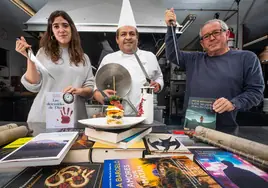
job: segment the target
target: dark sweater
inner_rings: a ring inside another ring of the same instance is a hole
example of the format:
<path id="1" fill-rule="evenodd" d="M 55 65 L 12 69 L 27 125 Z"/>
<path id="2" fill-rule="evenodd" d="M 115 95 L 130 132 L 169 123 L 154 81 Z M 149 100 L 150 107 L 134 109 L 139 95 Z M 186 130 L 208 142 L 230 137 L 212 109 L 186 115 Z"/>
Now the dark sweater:
<path id="1" fill-rule="evenodd" d="M 186 81 L 185 106 L 187 106 L 189 97 L 219 98 L 223 97 L 231 101 L 237 107 L 233 112 L 226 112 L 217 115 L 217 127 L 228 126 L 233 126 L 237 125 L 236 120 L 237 111 L 242 109 L 245 110 L 249 109 L 259 104 L 263 100 L 264 82 L 260 62 L 255 54 L 249 51 L 231 50 L 222 55 L 210 57 L 205 52 L 187 52 L 179 51 L 179 66 L 185 68 L 187 80 Z M 169 61 L 178 64 L 176 58 L 171 28 L 169 26 L 166 36 L 166 56 Z M 178 49 L 179 50 L 179 45 L 177 41 Z"/>

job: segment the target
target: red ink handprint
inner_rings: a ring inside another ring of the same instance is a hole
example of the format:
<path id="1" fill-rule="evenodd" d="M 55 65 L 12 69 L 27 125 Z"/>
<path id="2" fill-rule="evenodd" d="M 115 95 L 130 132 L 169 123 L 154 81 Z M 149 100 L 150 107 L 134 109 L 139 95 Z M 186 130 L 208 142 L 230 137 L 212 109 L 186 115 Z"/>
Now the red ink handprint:
<path id="1" fill-rule="evenodd" d="M 70 111 L 70 110 L 70 108 L 67 108 L 67 113 L 65 112 L 65 108 L 64 106 L 62 110 L 60 110 L 61 114 L 61 123 L 64 124 L 68 124 L 70 122 L 71 118 L 70 117 L 72 116 L 73 112 L 73 110 Z M 70 114 L 68 113 L 70 112 Z"/>

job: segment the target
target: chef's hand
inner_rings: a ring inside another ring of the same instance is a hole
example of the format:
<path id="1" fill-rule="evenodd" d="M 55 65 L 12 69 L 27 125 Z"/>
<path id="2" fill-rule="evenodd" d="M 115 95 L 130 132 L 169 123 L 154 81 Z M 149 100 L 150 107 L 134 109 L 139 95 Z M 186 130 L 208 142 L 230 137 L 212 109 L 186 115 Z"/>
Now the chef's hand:
<path id="1" fill-rule="evenodd" d="M 176 24 L 176 15 L 174 11 L 174 8 L 172 8 L 170 9 L 165 11 L 165 21 L 168 26 L 171 26 L 171 22 L 173 24 Z"/>
<path id="2" fill-rule="evenodd" d="M 104 104 L 104 97 L 100 91 L 99 90 L 95 90 L 93 95 L 94 99 L 98 101 L 99 103 Z M 111 96 L 116 94 L 117 93 L 113 91 L 115 90 L 105 89 L 107 90 L 103 90 L 103 91 L 109 99 L 110 96 L 111 98 Z"/>
<path id="3" fill-rule="evenodd" d="M 23 36 L 19 37 L 21 38 L 17 38 L 16 42 L 16 46 L 15 50 L 20 53 L 27 58 L 28 58 L 28 56 L 26 50 L 26 49 L 31 48 L 31 45 L 28 44 Z"/>
<path id="4" fill-rule="evenodd" d="M 71 86 L 67 86 L 63 91 L 65 93 L 71 93 L 77 95 L 82 95 L 83 91 L 83 88 L 75 88 Z"/>
<path id="5" fill-rule="evenodd" d="M 108 98 L 111 97 L 111 96 L 116 94 L 116 91 L 109 89 L 107 89 L 103 91 L 107 96 Z"/>
<path id="6" fill-rule="evenodd" d="M 153 87 L 154 87 L 154 93 L 157 93 L 160 89 L 161 88 L 160 84 L 154 81 L 151 81 L 150 86 Z"/>
<path id="7" fill-rule="evenodd" d="M 213 104 L 213 110 L 218 113 L 229 112 L 234 110 L 235 108 L 231 102 L 227 99 L 222 97 L 222 98 L 217 99 Z"/>

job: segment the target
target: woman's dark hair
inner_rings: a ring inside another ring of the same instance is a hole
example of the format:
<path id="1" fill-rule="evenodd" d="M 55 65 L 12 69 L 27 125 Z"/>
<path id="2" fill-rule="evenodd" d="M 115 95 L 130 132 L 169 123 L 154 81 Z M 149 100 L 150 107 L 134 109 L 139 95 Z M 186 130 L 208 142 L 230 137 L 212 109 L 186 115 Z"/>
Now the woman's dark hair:
<path id="1" fill-rule="evenodd" d="M 69 45 L 68 51 L 70 58 L 70 62 L 75 64 L 77 67 L 80 62 L 82 62 L 84 66 L 85 65 L 85 61 L 83 49 L 82 50 L 81 44 L 80 37 L 75 26 L 73 21 L 69 15 L 64 11 L 60 10 L 59 10 L 52 12 L 48 20 L 47 30 L 44 34 L 44 35 L 41 39 L 40 44 L 40 48 L 43 47 L 45 51 L 46 54 L 52 58 L 50 59 L 54 62 L 58 61 L 61 57 L 60 50 L 58 42 L 55 38 L 52 31 L 52 25 L 55 19 L 56 18 L 61 16 L 64 19 L 68 22 L 71 28 L 71 32 L 72 36 Z"/>

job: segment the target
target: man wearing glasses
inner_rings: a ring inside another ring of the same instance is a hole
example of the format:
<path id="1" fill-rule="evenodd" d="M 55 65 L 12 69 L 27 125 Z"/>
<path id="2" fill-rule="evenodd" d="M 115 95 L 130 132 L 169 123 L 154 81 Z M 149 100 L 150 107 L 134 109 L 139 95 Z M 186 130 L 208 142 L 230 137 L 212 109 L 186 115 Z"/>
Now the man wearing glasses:
<path id="1" fill-rule="evenodd" d="M 171 24 L 176 22 L 176 16 L 173 9 L 165 11 L 165 21 L 168 27 L 165 41 L 166 45 L 166 55 L 167 59 L 185 69 L 187 78 L 186 84 L 185 107 L 188 103 L 189 97 L 216 98 L 216 100 L 213 105 L 213 110 L 218 113 L 217 118 L 217 128 L 224 126 L 237 126 L 236 119 L 237 111 L 249 109 L 259 104 L 263 100 L 264 82 L 260 63 L 257 57 L 253 52 L 240 50 L 231 50 L 228 46 L 229 31 L 226 23 L 221 20 L 216 19 L 208 21 L 202 26 L 199 33 L 200 37 L 200 42 L 205 52 L 187 52 L 179 51 L 179 45 L 178 41 L 177 44 L 179 62 L 177 62 L 172 33 L 172 29 Z"/>

